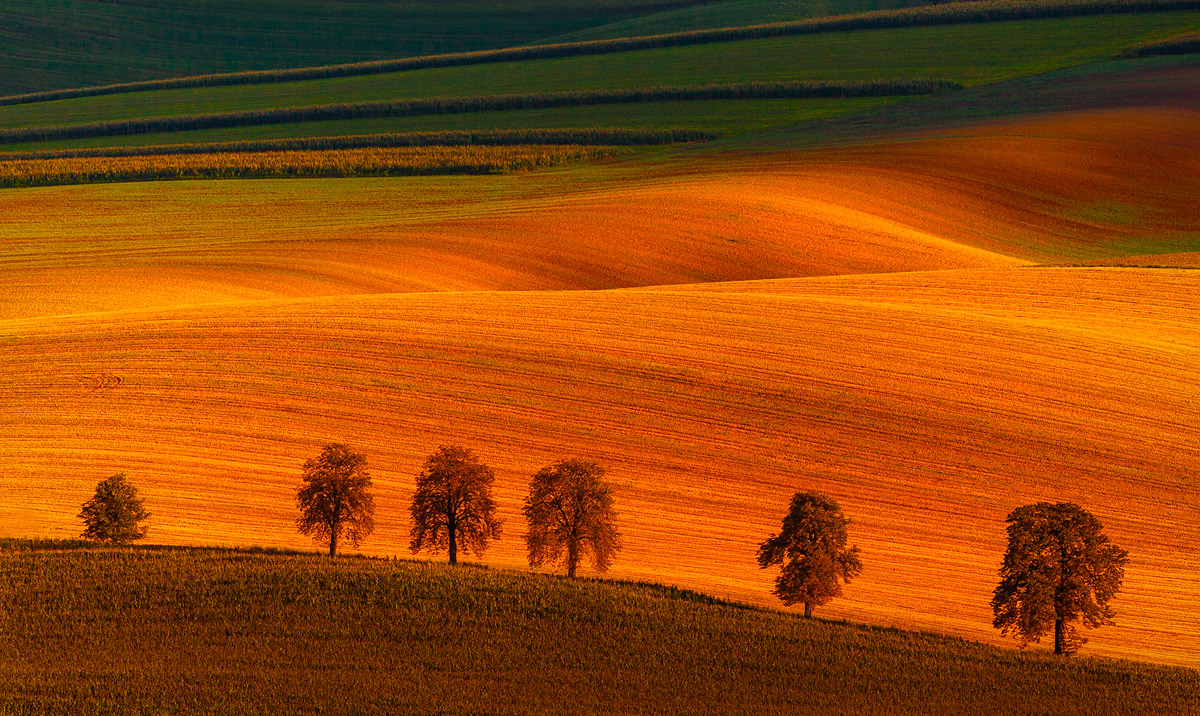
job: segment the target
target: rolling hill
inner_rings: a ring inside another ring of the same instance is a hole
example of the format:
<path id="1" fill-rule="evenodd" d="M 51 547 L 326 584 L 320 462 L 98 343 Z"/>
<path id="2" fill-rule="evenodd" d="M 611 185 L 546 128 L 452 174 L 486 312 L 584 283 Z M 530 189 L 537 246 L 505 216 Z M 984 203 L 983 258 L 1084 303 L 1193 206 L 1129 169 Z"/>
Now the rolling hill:
<path id="1" fill-rule="evenodd" d="M 1065 114 L 876 146 L 765 154 L 743 150 L 712 153 L 676 150 L 653 161 L 634 156 L 593 166 L 493 177 L 122 184 L 5 191 L 0 202 L 10 219 L 0 230 L 0 317 L 7 318 L 254 299 L 435 290 L 597 289 L 713 281 L 1074 262 L 1200 250 L 1194 199 L 1200 191 L 1195 110 L 1165 108 Z"/>
<path id="2" fill-rule="evenodd" d="M 298 81 L 125 92 L 0 107 L 0 128 L 47 127 L 368 101 L 639 88 L 715 82 L 948 78 L 967 88 L 927 97 L 667 101 L 312 122 L 4 144 L 5 151 L 494 127 L 691 127 L 728 136 L 702 146 L 643 147 L 597 161 L 504 175 L 157 182 L 0 189 L 0 537 L 74 537 L 78 510 L 97 480 L 122 470 L 144 491 L 157 543 L 307 548 L 292 526 L 300 465 L 328 441 L 345 441 L 367 452 L 377 487 L 379 531 L 363 546 L 369 556 L 406 554 L 407 504 L 421 461 L 441 443 L 470 444 L 495 468 L 506 535 L 485 560 L 509 568 L 523 565 L 519 508 L 531 473 L 569 454 L 598 459 L 610 468 L 626 543 L 614 576 L 673 584 L 766 606 L 772 576 L 755 568 L 754 553 L 797 489 L 825 490 L 846 508 L 866 570 L 822 615 L 938 631 L 999 644 L 988 605 L 1004 543 L 1004 516 L 1021 503 L 1064 500 L 1082 503 L 1132 555 L 1114 626 L 1094 632 L 1086 653 L 1198 667 L 1200 429 L 1200 214 L 1200 66 L 1194 56 L 1119 58 L 1131 46 L 1197 30 L 1200 13 L 1178 9 L 827 31 Z M 689 29 L 685 15 L 722 17 L 718 4 L 689 9 L 642 4 L 629 25 L 594 29 L 597 37 L 627 27 Z"/>

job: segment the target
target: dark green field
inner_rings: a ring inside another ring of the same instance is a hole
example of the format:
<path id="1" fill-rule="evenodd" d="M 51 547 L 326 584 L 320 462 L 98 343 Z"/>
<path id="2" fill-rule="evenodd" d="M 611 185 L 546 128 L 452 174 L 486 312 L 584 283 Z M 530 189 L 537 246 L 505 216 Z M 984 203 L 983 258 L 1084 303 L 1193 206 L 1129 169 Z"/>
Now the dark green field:
<path id="1" fill-rule="evenodd" d="M 95 85 L 214 73 L 301 67 L 508 47 L 520 45 L 632 36 L 774 22 L 926 4 L 924 0 L 540 0 L 516 3 L 499 0 L 414 0 L 382 2 L 367 0 L 210 0 L 202 4 L 178 0 L 61 0 L 51 3 L 40 0 L 10 0 L 0 10 L 0 96 Z"/>
<path id="2" fill-rule="evenodd" d="M 183 0 L 57 0 L 5 0 L 0 11 L 0 95 L 195 74 L 316 65 L 512 46 L 698 3 L 704 0 L 535 0 L 516 3 L 493 0 L 408 0 L 401 2 L 373 2 L 369 0 L 213 0 L 200 3 Z"/>
<path id="3" fill-rule="evenodd" d="M 766 81 L 856 81 L 923 77 L 953 80 L 972 85 L 993 82 L 1108 58 L 1137 41 L 1165 37 L 1200 27 L 1200 11 L 1111 15 L 832 33 L 715 43 L 581 57 L 434 68 L 365 76 L 257 85 L 160 90 L 0 107 L 0 128 L 69 124 L 344 103 L 439 97 L 459 97 Z"/>
<path id="4" fill-rule="evenodd" d="M 0 640 L 0 714 L 166 713 L 619 714 L 1185 714 L 1200 711 L 1200 673 L 1189 670 L 1086 658 L 1066 661 L 939 636 L 815 620 L 722 602 L 694 593 L 649 585 L 586 581 L 473 567 L 396 561 L 220 550 L 31 548 L 30 543 L 8 542 L 0 553 L 0 613 L 6 615 Z"/>
<path id="5" fill-rule="evenodd" d="M 486 102 L 498 95 L 642 89 L 684 85 L 778 81 L 832 82 L 937 78 L 983 87 L 1110 59 L 1136 44 L 1200 29 L 1200 11 L 1185 11 L 1125 13 L 807 34 L 572 57 L 479 64 L 306 81 L 161 90 L 77 98 L 0 107 L 0 128 L 53 127 L 240 112 L 255 112 L 361 102 L 389 102 L 435 97 Z M 655 129 L 688 128 L 734 135 L 805 125 L 817 121 L 914 101 L 892 98 L 709 100 L 679 102 L 623 102 L 616 104 L 314 121 L 301 121 L 308 110 L 264 125 L 232 128 L 179 126 L 178 131 L 129 134 L 123 129 L 99 136 L 9 143 L 7 151 L 265 139 L 413 131 L 619 127 Z"/>

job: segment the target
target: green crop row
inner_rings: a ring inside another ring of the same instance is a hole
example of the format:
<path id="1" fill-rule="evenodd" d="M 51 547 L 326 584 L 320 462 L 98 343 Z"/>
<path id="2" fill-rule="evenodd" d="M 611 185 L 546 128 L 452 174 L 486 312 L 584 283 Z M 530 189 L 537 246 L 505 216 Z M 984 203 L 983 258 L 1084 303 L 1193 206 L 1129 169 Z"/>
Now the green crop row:
<path id="1" fill-rule="evenodd" d="M 688 45 L 793 35 L 901 27 L 1006 21 L 1058 17 L 1200 9 L 1200 0 L 977 0 L 741 27 L 713 29 L 639 37 L 527 46 L 522 47 L 302 68 L 227 73 L 97 86 L 0 97 L 0 106 L 91 96 L 166 89 L 270 83 L 345 77 L 440 67 L 603 54 Z"/>
<path id="2" fill-rule="evenodd" d="M 576 145 L 605 146 L 656 145 L 713 140 L 720 136 L 713 132 L 691 129 L 532 129 L 418 132 L 312 137 L 286 139 L 191 143 L 163 145 L 113 147 L 0 154 L 0 160 L 18 160 L 101 157 L 124 157 L 156 155 L 226 153 L 441 146 Z"/>
<path id="3" fill-rule="evenodd" d="M 471 97 L 451 97 L 382 102 L 336 104 L 202 115 L 189 115 L 62 126 L 16 128 L 0 131 L 0 144 L 62 140 L 93 137 L 253 126 L 272 124 L 528 109 L 537 109 L 608 104 L 726 99 L 751 99 L 881 97 L 932 94 L 961 88 L 960 84 L 945 80 L 912 79 L 859 82 L 780 82 L 666 87 Z"/>

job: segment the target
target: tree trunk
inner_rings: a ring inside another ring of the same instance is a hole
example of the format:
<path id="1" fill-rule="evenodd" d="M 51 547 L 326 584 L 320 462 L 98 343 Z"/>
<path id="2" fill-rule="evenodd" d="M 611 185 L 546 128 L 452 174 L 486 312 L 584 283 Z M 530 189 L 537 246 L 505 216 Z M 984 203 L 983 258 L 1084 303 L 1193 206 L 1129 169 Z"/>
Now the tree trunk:
<path id="1" fill-rule="evenodd" d="M 804 604 L 804 618 L 811 618 L 812 610 L 812 603 L 806 601 Z"/>
<path id="2" fill-rule="evenodd" d="M 571 540 L 568 544 L 567 565 L 567 574 L 569 578 L 575 578 L 579 559 L 579 553 L 578 544 Z"/>
<path id="3" fill-rule="evenodd" d="M 338 529 L 332 529 L 330 535 L 330 539 L 329 554 L 332 559 L 336 557 L 337 542 L 338 534 Z"/>
<path id="4" fill-rule="evenodd" d="M 457 564 L 456 524 L 452 516 L 447 524 L 448 536 L 449 564 L 453 565 Z"/>
<path id="5" fill-rule="evenodd" d="M 1056 618 L 1055 623 L 1054 650 L 1054 654 L 1062 656 L 1065 652 L 1065 636 L 1064 619 L 1060 618 Z"/>

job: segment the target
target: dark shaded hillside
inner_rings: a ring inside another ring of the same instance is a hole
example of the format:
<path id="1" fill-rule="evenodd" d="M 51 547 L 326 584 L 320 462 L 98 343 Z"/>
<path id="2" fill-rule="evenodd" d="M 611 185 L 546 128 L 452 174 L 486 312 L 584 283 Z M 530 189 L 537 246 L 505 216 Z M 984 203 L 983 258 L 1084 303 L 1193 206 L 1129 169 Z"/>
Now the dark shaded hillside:
<path id="1" fill-rule="evenodd" d="M 944 128 L 1072 112 L 1132 108 L 1200 109 L 1200 54 L 1115 60 L 1087 64 L 972 88 L 946 96 L 922 97 L 906 103 L 879 107 L 852 115 L 802 123 L 773 133 L 754 136 L 756 146 L 768 146 L 775 141 L 787 146 L 839 143 L 851 144 L 926 132 L 932 127 Z"/>
<path id="2" fill-rule="evenodd" d="M 566 580 L 552 576 L 422 563 L 257 552 L 177 549 L 65 550 L 8 542 L 0 553 L 0 606 L 8 618 L 0 638 L 0 714 L 198 713 L 456 713 L 1005 714 L 1018 713 L 1091 714 L 1195 713 L 1200 707 L 1200 675 L 1190 670 L 1086 659 L 1063 661 L 944 637 L 814 620 L 722 602 L 698 594 L 654 585 Z"/>

